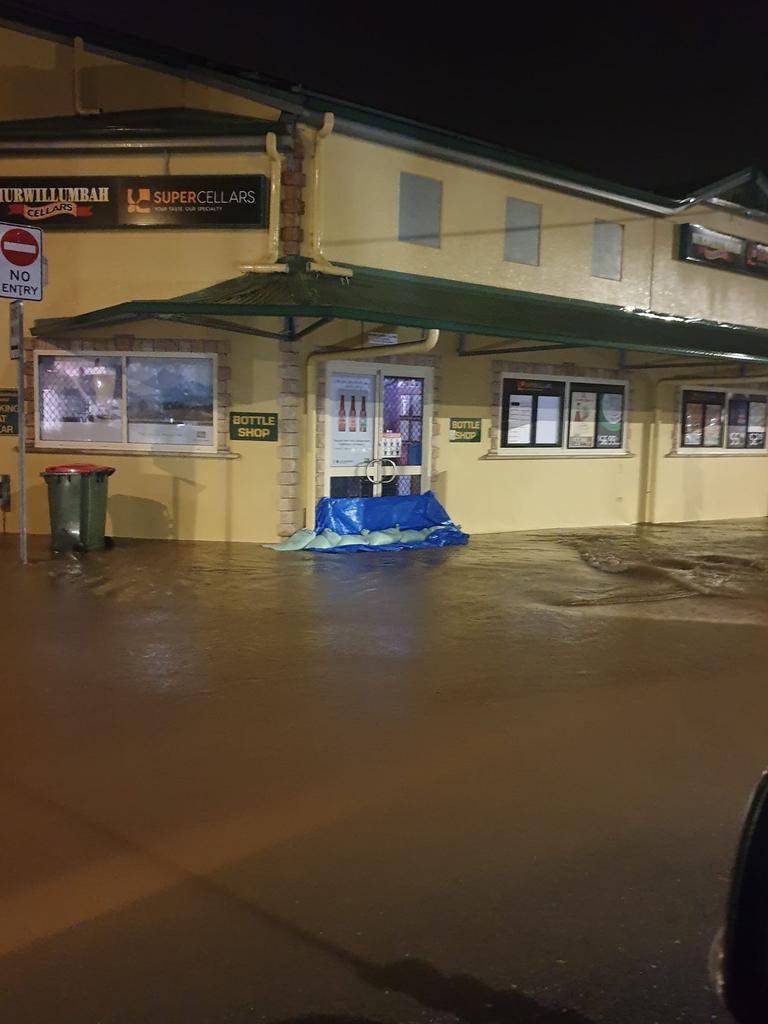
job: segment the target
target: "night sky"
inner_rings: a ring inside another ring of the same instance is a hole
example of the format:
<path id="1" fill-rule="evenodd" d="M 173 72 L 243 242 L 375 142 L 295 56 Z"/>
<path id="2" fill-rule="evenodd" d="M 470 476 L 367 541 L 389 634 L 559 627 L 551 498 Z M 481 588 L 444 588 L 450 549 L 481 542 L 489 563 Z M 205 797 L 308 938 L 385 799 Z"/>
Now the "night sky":
<path id="1" fill-rule="evenodd" d="M 768 92 L 767 4 L 734 2 L 710 8 L 689 2 L 649 3 L 505 5 L 500 14 L 492 4 L 328 4 L 316 3 L 249 4 L 188 0 L 134 0 L 120 5 L 90 0 L 37 0 L 30 8 L 78 17 L 85 38 L 90 23 L 199 56 L 492 142 L 621 183 L 678 197 L 749 164 L 768 168 L 764 105 Z"/>

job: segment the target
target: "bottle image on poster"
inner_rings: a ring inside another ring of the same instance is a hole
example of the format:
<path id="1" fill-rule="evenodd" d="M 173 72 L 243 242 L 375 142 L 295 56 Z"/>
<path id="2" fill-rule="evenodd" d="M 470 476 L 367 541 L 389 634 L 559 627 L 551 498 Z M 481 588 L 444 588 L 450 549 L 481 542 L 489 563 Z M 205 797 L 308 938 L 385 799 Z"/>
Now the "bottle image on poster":
<path id="1" fill-rule="evenodd" d="M 331 413 L 329 427 L 330 466 L 336 468 L 364 468 L 373 457 L 373 425 L 367 413 L 374 401 L 375 376 L 371 375 L 336 372 L 330 372 L 328 380 L 327 410 Z"/>
<path id="2" fill-rule="evenodd" d="M 571 395 L 571 406 L 568 448 L 594 448 L 597 403 L 597 396 L 595 392 L 580 391 L 572 390 Z"/>

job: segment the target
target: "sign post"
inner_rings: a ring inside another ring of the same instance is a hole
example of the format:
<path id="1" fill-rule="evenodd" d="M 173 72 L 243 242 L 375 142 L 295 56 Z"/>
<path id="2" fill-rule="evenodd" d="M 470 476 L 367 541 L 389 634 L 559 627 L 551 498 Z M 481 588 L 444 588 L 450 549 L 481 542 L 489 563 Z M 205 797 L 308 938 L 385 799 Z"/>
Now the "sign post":
<path id="1" fill-rule="evenodd" d="M 24 339 L 23 301 L 41 301 L 43 296 L 43 279 L 42 232 L 39 228 L 20 227 L 12 224 L 0 224 L 0 298 L 9 299 L 9 334 L 10 356 L 17 364 L 18 439 L 19 531 L 19 546 L 21 563 L 26 564 L 28 559 L 26 517 L 25 450 L 26 442 L 24 408 Z"/>

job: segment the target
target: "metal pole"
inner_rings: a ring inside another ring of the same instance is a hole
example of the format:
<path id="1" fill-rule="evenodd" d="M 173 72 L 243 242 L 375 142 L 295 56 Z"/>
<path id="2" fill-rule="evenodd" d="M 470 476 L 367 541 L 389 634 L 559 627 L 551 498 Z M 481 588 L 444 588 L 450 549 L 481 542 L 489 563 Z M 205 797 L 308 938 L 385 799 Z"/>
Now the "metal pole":
<path id="1" fill-rule="evenodd" d="M 27 564 L 28 560 L 26 513 L 25 452 L 26 447 L 25 428 L 24 393 L 24 335 L 23 302 L 15 302 L 11 305 L 17 307 L 17 323 L 21 341 L 17 361 L 17 392 L 18 414 L 18 476 L 19 492 L 18 503 L 19 525 L 19 551 L 22 564 Z M 14 317 L 13 308 L 10 315 Z"/>

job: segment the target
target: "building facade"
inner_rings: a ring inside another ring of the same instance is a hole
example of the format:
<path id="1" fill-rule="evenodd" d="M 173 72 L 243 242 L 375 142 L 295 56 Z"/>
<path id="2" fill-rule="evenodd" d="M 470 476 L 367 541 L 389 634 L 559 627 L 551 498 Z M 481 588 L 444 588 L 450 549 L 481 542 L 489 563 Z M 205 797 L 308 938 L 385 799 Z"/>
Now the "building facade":
<path id="1" fill-rule="evenodd" d="M 25 303 L 24 394 L 18 420 L 27 442 L 29 525 L 34 533 L 48 532 L 46 494 L 39 472 L 55 462 L 91 461 L 113 465 L 108 528 L 114 536 L 263 542 L 310 523 L 318 497 L 419 493 L 430 488 L 469 533 L 764 516 L 768 507 L 766 405 L 768 395 L 768 201 L 760 174 L 744 172 L 682 201 L 646 196 L 533 163 L 499 149 L 228 73 L 184 68 L 170 55 L 125 54 L 114 40 L 76 40 L 48 28 L 8 25 L 0 29 L 0 222 L 43 227 L 47 277 L 43 301 Z M 0 473 L 11 476 L 10 530 L 16 525 L 16 441 L 10 414 L 0 436 Z M 0 352 L 0 408 L 11 408 L 16 370 L 5 341 Z"/>

